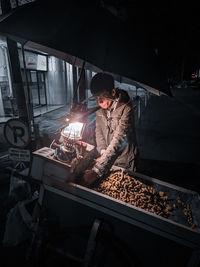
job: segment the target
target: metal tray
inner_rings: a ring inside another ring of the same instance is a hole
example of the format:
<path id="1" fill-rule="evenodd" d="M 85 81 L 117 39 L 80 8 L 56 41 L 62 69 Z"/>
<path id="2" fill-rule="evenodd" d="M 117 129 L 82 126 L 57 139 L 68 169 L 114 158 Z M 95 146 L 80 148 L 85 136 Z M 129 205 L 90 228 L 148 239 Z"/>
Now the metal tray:
<path id="1" fill-rule="evenodd" d="M 184 201 L 189 201 L 193 212 L 194 221 L 198 227 L 192 229 L 186 222 L 185 218 L 179 214 L 179 209 L 176 215 L 166 218 L 157 215 L 132 205 L 105 195 L 94 190 L 77 184 L 71 183 L 66 180 L 59 180 L 55 177 L 43 177 L 43 183 L 47 185 L 48 190 L 53 191 L 57 188 L 59 193 L 60 194 L 69 199 L 87 206 L 126 222 L 127 223 L 134 225 L 180 243 L 193 248 L 200 248 L 200 241 L 199 220 L 198 207 L 200 207 L 200 196 L 195 192 L 161 181 L 160 180 L 137 173 L 132 173 L 133 177 L 137 178 L 145 183 L 149 183 L 157 190 L 162 190 L 171 198 L 179 196 Z"/>

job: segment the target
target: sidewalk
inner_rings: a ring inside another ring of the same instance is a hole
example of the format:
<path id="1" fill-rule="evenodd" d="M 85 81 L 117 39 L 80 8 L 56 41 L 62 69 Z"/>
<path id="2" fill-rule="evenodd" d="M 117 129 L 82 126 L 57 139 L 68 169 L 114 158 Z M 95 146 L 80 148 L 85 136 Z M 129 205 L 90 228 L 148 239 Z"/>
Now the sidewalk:
<path id="1" fill-rule="evenodd" d="M 62 105 L 49 105 L 45 106 L 34 108 L 34 117 L 37 117 L 43 114 L 56 110 L 64 106 Z M 6 123 L 9 119 L 14 118 L 16 117 L 10 116 L 3 116 L 5 117 L 0 117 L 0 124 L 2 124 Z"/>
<path id="2" fill-rule="evenodd" d="M 38 124 L 39 128 L 40 136 L 47 134 L 50 136 L 54 136 L 58 130 L 66 125 L 66 117 L 69 112 L 69 110 L 70 108 L 66 106 L 60 106 L 59 108 L 50 110 L 48 112 L 38 113 L 37 117 L 36 115 L 33 123 Z"/>

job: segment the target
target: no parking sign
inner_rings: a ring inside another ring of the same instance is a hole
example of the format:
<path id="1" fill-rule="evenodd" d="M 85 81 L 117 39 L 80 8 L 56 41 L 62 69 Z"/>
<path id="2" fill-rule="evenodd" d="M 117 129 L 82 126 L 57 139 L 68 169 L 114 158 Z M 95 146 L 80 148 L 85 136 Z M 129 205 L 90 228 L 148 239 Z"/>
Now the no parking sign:
<path id="1" fill-rule="evenodd" d="M 19 119 L 11 119 L 7 121 L 4 127 L 4 136 L 7 142 L 13 147 L 19 148 L 23 148 L 27 146 L 30 142 L 31 141 L 30 136 L 30 134 L 28 126 L 25 122 Z"/>

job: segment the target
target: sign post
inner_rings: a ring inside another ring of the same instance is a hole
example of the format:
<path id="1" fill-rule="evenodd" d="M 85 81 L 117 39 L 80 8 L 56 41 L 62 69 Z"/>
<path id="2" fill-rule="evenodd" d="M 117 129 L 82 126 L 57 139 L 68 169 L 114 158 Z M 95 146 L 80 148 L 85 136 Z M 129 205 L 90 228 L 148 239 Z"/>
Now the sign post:
<path id="1" fill-rule="evenodd" d="M 12 160 L 17 162 L 16 166 L 14 167 L 14 171 L 19 170 L 19 171 L 23 171 L 27 168 L 24 162 L 30 162 L 30 150 L 23 148 L 26 148 L 30 142 L 31 141 L 30 134 L 28 126 L 23 120 L 17 119 L 11 119 L 6 122 L 6 123 L 4 127 L 4 136 L 6 140 L 12 147 L 13 148 L 9 148 L 9 158 Z"/>

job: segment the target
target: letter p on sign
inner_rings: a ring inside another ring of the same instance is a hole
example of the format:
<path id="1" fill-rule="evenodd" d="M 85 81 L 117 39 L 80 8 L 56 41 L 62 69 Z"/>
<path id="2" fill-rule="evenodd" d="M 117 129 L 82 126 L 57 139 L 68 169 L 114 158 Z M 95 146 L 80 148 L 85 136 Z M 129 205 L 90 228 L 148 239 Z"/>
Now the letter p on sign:
<path id="1" fill-rule="evenodd" d="M 6 140 L 11 146 L 19 148 L 23 148 L 27 146 L 30 142 L 30 135 L 29 130 L 27 124 L 23 121 L 19 119 L 12 119 L 7 121 L 4 127 L 4 136 Z"/>

